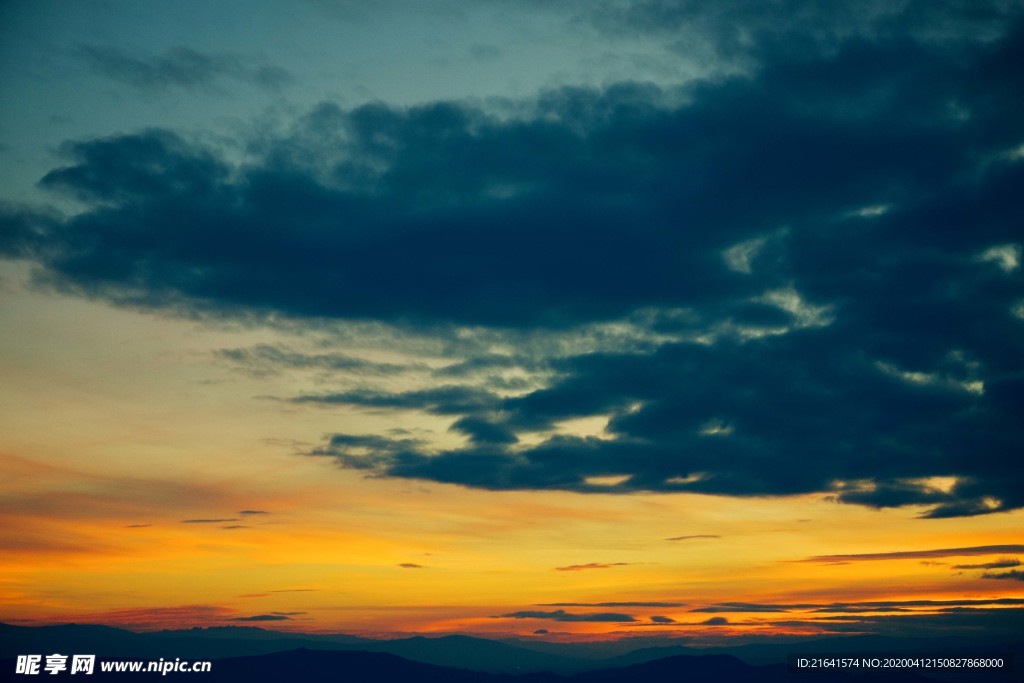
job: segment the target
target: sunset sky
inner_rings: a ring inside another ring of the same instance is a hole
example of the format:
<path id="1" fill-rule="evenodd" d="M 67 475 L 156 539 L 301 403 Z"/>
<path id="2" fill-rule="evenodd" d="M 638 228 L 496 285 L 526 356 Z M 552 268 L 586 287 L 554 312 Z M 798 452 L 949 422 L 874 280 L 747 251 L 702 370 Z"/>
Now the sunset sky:
<path id="1" fill-rule="evenodd" d="M 0 6 L 0 623 L 99 623 L 141 630 L 227 625 L 379 636 L 455 633 L 571 639 L 628 636 L 689 636 L 708 642 L 773 634 L 992 635 L 1024 631 L 1024 87 L 1024 2 L 579 0 L 265 1 L 8 0 Z"/>

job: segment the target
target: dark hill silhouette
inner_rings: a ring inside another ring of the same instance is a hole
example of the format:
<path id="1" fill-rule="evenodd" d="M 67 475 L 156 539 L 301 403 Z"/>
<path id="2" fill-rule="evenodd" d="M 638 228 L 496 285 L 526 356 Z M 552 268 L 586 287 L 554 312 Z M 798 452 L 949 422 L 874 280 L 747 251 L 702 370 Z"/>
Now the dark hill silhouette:
<path id="1" fill-rule="evenodd" d="M 552 673 L 510 674 L 490 674 L 411 661 L 392 654 L 360 651 L 348 652 L 297 649 L 265 655 L 217 660 L 209 673 L 171 673 L 165 676 L 153 673 L 103 673 L 98 670 L 88 680 L 152 681 L 157 679 L 171 681 L 204 681 L 208 683 L 275 683 L 291 681 L 368 681 L 372 683 L 639 683 L 664 681 L 726 683 L 927 683 L 933 680 L 916 674 L 870 675 L 849 675 L 833 672 L 798 674 L 790 672 L 782 665 L 755 667 L 726 655 L 678 656 L 626 667 L 593 671 L 566 677 Z M 13 659 L 0 660 L 0 680 L 15 680 Z"/>
<path id="2" fill-rule="evenodd" d="M 435 638 L 415 637 L 392 640 L 375 640 L 343 635 L 316 635 L 281 633 L 250 627 L 219 627 L 148 633 L 136 633 L 106 626 L 78 625 L 23 627 L 0 624 L 0 658 L 9 658 L 28 653 L 74 652 L 123 659 L 172 660 L 176 657 L 192 660 L 208 660 L 261 655 L 295 649 L 382 652 L 425 663 L 493 673 L 524 673 L 548 671 L 566 673 L 577 672 L 588 668 L 585 663 L 571 657 L 538 652 L 496 641 L 465 636 L 448 636 Z"/>
<path id="3" fill-rule="evenodd" d="M 1001 683 L 1019 679 L 1019 673 L 985 674 L 983 678 L 971 671 L 942 671 L 919 675 L 909 672 L 888 676 L 876 671 L 864 676 L 789 671 L 784 663 L 787 653 L 919 652 L 956 653 L 1015 653 L 1017 663 L 1024 665 L 1022 643 L 996 643 L 979 639 L 906 639 L 858 637 L 759 643 L 719 649 L 726 653 L 677 645 L 637 649 L 624 655 L 595 660 L 595 644 L 548 643 L 545 652 L 498 641 L 462 636 L 416 637 L 393 640 L 374 640 L 343 635 L 312 635 L 274 632 L 254 627 L 223 627 L 144 633 L 97 625 L 23 627 L 0 624 L 0 680 L 11 680 L 17 654 L 96 654 L 99 660 L 213 660 L 214 675 L 202 674 L 203 681 L 234 680 L 316 680 L 310 672 L 330 669 L 360 671 L 376 667 L 370 683 L 384 683 L 389 680 L 431 680 L 524 683 L 607 683 L 616 681 L 671 680 L 726 682 L 735 681 L 814 683 L 821 681 L 936 681 Z M 286 667 L 292 667 L 290 675 L 275 679 Z M 131 680 L 130 674 L 120 673 L 118 680 Z M 584 656 L 571 657 L 576 647 Z M 611 651 L 622 652 L 620 641 Z"/>

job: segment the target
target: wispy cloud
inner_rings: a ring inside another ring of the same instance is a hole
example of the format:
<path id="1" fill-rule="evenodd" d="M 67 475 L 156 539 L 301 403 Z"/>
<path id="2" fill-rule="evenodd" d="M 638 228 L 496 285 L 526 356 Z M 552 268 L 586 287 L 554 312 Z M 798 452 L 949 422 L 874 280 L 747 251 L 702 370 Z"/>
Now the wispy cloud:
<path id="1" fill-rule="evenodd" d="M 616 613 L 569 613 L 563 610 L 547 611 L 531 611 L 525 610 L 501 615 L 495 618 L 530 619 L 545 619 L 563 622 L 635 622 L 636 618 L 628 614 Z"/>
<path id="2" fill-rule="evenodd" d="M 213 524 L 229 522 L 236 522 L 241 520 L 238 518 L 199 518 L 195 519 L 191 519 L 181 520 L 181 523 L 188 524 Z"/>
<path id="3" fill-rule="evenodd" d="M 727 602 L 691 609 L 690 612 L 707 613 L 782 612 L 808 611 L 819 612 L 868 612 L 909 611 L 919 609 L 925 611 L 933 611 L 948 608 L 979 607 L 1004 607 L 1024 605 L 1024 598 L 992 598 L 987 599 L 917 600 L 889 601 L 866 601 L 822 603 L 763 603 Z"/>
<path id="4" fill-rule="evenodd" d="M 538 603 L 537 606 L 546 607 L 648 607 L 676 607 L 685 606 L 686 603 L 670 602 L 604 602 L 590 603 L 568 602 L 563 602 L 559 603 Z"/>
<path id="5" fill-rule="evenodd" d="M 1021 561 L 1016 559 L 1009 558 L 1005 558 L 994 562 L 975 564 L 966 564 L 954 565 L 952 569 L 1001 569 L 1021 566 Z"/>
<path id="6" fill-rule="evenodd" d="M 270 90 L 278 90 L 293 79 L 285 69 L 267 64 L 251 64 L 249 60 L 234 55 L 205 53 L 186 47 L 174 47 L 158 55 L 130 52 L 114 46 L 92 45 L 79 45 L 77 52 L 93 70 L 110 78 L 142 90 L 156 90 L 172 87 L 189 88 L 210 87 L 220 80 L 227 79 L 248 83 Z"/>
<path id="7" fill-rule="evenodd" d="M 618 563 L 591 563 L 579 565 L 572 565 L 554 568 L 557 571 L 579 571 L 597 569 L 606 569 L 621 566 L 627 566 L 634 563 L 616 562 Z"/>
<path id="8" fill-rule="evenodd" d="M 278 374 L 286 370 L 314 370 L 323 372 L 386 376 L 425 368 L 425 366 L 378 362 L 339 353 L 306 353 L 284 346 L 261 344 L 247 348 L 223 349 L 215 351 L 215 357 L 221 360 L 227 361 L 251 375 L 261 377 Z"/>
<path id="9" fill-rule="evenodd" d="M 996 545 L 938 549 L 888 552 L 814 556 L 798 561 L 802 562 L 823 563 L 869 561 L 896 560 L 981 555 L 986 555 L 1024 552 L 1024 545 L 1012 544 Z"/>

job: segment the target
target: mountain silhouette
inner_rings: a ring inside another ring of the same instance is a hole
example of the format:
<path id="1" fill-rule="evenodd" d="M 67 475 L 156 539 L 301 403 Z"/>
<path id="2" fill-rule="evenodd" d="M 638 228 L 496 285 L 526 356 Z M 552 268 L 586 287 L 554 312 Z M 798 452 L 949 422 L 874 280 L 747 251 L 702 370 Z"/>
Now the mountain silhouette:
<path id="1" fill-rule="evenodd" d="M 918 652 L 945 650 L 944 654 L 1004 652 L 1022 662 L 1022 643 L 996 644 L 979 640 L 966 641 L 856 637 L 750 644 L 718 649 L 726 652 L 675 645 L 640 648 L 621 655 L 622 642 L 609 649 L 617 655 L 601 659 L 595 643 L 537 643 L 537 649 L 468 636 L 416 637 L 391 640 L 376 640 L 345 635 L 285 633 L 244 626 L 219 627 L 140 633 L 99 625 L 75 625 L 25 627 L 0 624 L 0 680 L 29 680 L 14 674 L 17 655 L 97 654 L 96 678 L 154 680 L 154 672 L 104 674 L 98 669 L 101 661 L 212 660 L 212 673 L 172 673 L 158 677 L 210 682 L 220 681 L 361 680 L 365 677 L 372 683 L 448 681 L 523 683 L 600 683 L 662 681 L 688 681 L 780 683 L 830 683 L 834 681 L 882 681 L 903 682 L 932 681 L 1001 683 L 1019 679 L 1014 672 L 938 671 L 919 672 L 837 671 L 793 672 L 784 664 L 787 653 Z"/>

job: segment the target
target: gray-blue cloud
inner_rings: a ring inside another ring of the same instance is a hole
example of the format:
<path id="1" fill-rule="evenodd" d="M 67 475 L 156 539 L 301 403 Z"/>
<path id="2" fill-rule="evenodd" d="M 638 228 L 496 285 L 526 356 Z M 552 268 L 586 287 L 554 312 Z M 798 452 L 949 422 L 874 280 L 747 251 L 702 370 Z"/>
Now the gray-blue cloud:
<path id="1" fill-rule="evenodd" d="M 839 8 L 818 24 L 798 12 L 734 8 L 728 21 L 693 4 L 650 1 L 601 18 L 641 32 L 682 25 L 696 11 L 720 51 L 730 49 L 730 22 L 749 28 L 745 74 L 666 89 L 635 83 L 545 92 L 506 118 L 465 102 L 436 102 L 405 108 L 378 103 L 345 110 L 327 102 L 301 120 L 289 137 L 253 141 L 259 157 L 238 168 L 215 150 L 160 129 L 65 144 L 66 165 L 43 176 L 41 185 L 85 204 L 74 216 L 7 207 L 0 214 L 0 253 L 35 263 L 39 282 L 124 305 L 191 315 L 376 320 L 430 331 L 466 325 L 518 332 L 563 330 L 627 318 L 670 340 L 633 352 L 572 354 L 550 362 L 550 384 L 511 397 L 457 383 L 473 370 L 509 362 L 490 358 L 451 369 L 440 388 L 394 393 L 365 389 L 296 397 L 300 403 L 424 411 L 449 417 L 468 445 L 439 452 L 416 440 L 337 434 L 313 452 L 377 474 L 496 489 L 558 489 L 584 492 L 689 491 L 744 496 L 829 492 L 844 502 L 875 507 L 918 506 L 930 517 L 984 514 L 1024 507 L 1023 423 L 1024 390 L 1021 243 L 1024 105 L 1018 84 L 1024 46 L 1020 7 L 984 5 L 968 17 L 957 3 L 905 4 L 852 17 Z M 524 448 L 520 437 L 571 418 L 607 416 L 606 439 L 548 435 Z M 235 354 L 239 362 L 361 369 L 343 359 L 262 351 Z M 594 478 L 625 477 L 608 486 Z"/>

